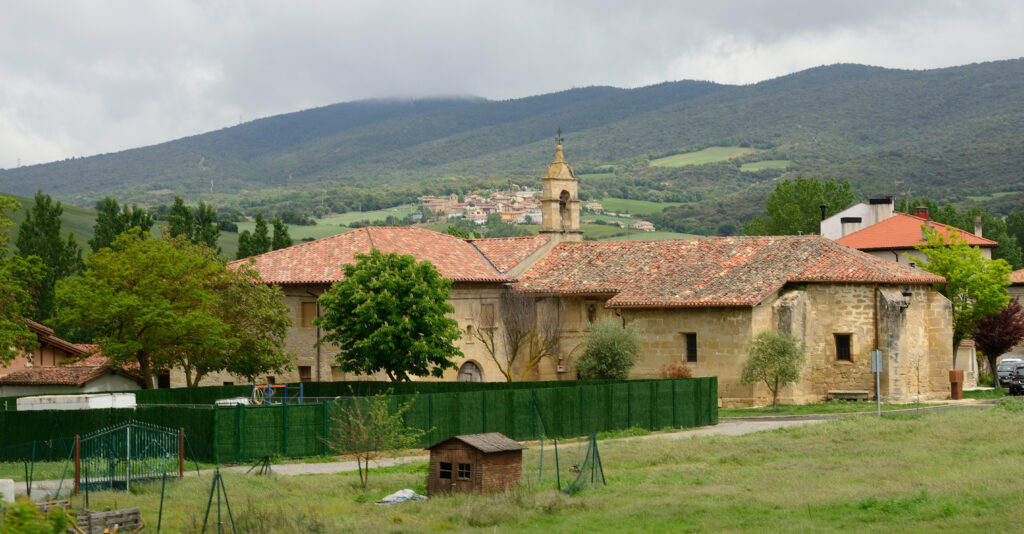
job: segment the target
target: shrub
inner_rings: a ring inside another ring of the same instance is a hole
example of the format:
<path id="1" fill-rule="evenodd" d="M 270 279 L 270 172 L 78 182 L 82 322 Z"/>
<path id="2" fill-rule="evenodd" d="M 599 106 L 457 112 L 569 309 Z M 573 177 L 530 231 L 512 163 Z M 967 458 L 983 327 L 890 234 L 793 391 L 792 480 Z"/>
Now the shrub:
<path id="1" fill-rule="evenodd" d="M 660 369 L 660 376 L 663 378 L 669 378 L 673 379 L 682 378 L 693 378 L 693 373 L 691 369 L 679 362 L 667 364 Z"/>
<path id="2" fill-rule="evenodd" d="M 583 379 L 625 379 L 634 365 L 640 349 L 640 336 L 635 324 L 621 325 L 618 319 L 611 317 L 605 317 L 592 324 L 590 333 L 584 338 L 584 352 L 575 366 Z"/>

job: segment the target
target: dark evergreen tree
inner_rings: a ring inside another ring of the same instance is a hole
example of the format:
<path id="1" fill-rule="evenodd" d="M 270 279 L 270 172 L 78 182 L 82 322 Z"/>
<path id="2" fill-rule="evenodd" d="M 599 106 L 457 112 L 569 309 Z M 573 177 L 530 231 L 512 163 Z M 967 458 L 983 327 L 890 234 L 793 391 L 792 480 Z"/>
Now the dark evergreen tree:
<path id="1" fill-rule="evenodd" d="M 194 234 L 193 229 L 193 214 L 191 209 L 186 206 L 181 198 L 176 196 L 168 214 L 168 232 L 171 237 L 184 236 L 190 240 Z"/>
<path id="2" fill-rule="evenodd" d="M 273 228 L 272 245 L 272 249 L 276 250 L 292 246 L 293 241 L 289 234 L 287 225 L 283 222 L 282 218 L 279 216 L 274 218 L 272 222 Z"/>
<path id="3" fill-rule="evenodd" d="M 257 255 L 265 253 L 271 250 L 272 241 L 268 229 L 267 222 L 259 211 L 255 216 L 255 228 L 250 240 L 250 255 Z"/>
<path id="4" fill-rule="evenodd" d="M 96 203 L 97 217 L 93 229 L 94 237 L 89 240 L 90 249 L 94 252 L 110 246 L 116 237 L 134 227 L 138 227 L 144 232 L 149 232 L 154 222 L 152 216 L 146 211 L 133 204 L 130 208 L 127 204 L 120 208 L 116 200 L 109 196 Z"/>
<path id="5" fill-rule="evenodd" d="M 43 276 L 33 289 L 36 301 L 36 308 L 32 316 L 33 320 L 44 321 L 54 316 L 54 288 L 57 281 L 80 272 L 84 266 L 81 249 L 73 235 L 69 233 L 65 241 L 61 236 L 61 218 L 63 208 L 60 202 L 54 203 L 49 195 L 45 195 L 40 191 L 36 193 L 34 206 L 26 210 L 25 218 L 20 226 L 15 245 L 17 254 L 22 257 L 39 256 L 43 265 Z"/>

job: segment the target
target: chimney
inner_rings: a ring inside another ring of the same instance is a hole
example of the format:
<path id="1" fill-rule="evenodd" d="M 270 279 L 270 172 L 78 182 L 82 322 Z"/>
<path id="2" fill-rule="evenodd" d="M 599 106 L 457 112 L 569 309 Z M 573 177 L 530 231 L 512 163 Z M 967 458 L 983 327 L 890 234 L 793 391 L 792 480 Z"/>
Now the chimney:
<path id="1" fill-rule="evenodd" d="M 983 237 L 982 232 L 982 219 L 980 215 L 976 215 L 974 218 L 974 234 L 978 237 Z"/>
<path id="2" fill-rule="evenodd" d="M 915 208 L 915 216 L 923 219 L 927 221 L 930 219 L 928 208 L 925 206 L 919 206 Z"/>
<path id="3" fill-rule="evenodd" d="M 874 197 L 867 200 L 870 207 L 870 219 L 866 225 L 872 225 L 883 221 L 893 216 L 894 212 L 894 206 L 892 197 Z"/>
<path id="4" fill-rule="evenodd" d="M 860 229 L 862 218 L 860 217 L 843 217 L 840 219 L 841 225 L 841 235 L 844 237 Z"/>

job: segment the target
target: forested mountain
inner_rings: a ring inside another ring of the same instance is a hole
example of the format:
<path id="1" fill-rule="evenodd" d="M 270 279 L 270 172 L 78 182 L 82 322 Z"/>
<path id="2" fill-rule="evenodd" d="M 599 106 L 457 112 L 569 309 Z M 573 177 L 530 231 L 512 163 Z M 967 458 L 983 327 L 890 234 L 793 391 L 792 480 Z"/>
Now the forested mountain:
<path id="1" fill-rule="evenodd" d="M 87 206 L 106 195 L 144 204 L 167 203 L 175 193 L 193 202 L 202 199 L 219 206 L 310 209 L 314 204 L 341 212 L 356 204 L 406 201 L 424 192 L 466 191 L 495 182 L 539 183 L 540 172 L 551 156 L 555 128 L 565 131 L 566 155 L 580 171 L 582 194 L 688 202 L 672 213 L 695 230 L 719 220 L 743 220 L 760 209 L 773 181 L 782 174 L 848 179 L 861 197 L 886 192 L 959 202 L 989 198 L 991 210 L 1019 205 L 1024 198 L 1024 58 L 926 71 L 897 70 L 853 65 L 825 66 L 743 87 L 685 80 L 634 89 L 593 87 L 506 101 L 475 99 L 372 100 L 339 104 L 248 122 L 241 125 L 139 149 L 0 171 L 0 186 L 6 192 L 29 196 L 39 188 L 66 202 Z M 654 158 L 718 145 L 739 145 L 764 149 L 736 161 L 681 167 L 648 166 Z M 741 171 L 738 162 L 789 160 L 789 169 Z"/>

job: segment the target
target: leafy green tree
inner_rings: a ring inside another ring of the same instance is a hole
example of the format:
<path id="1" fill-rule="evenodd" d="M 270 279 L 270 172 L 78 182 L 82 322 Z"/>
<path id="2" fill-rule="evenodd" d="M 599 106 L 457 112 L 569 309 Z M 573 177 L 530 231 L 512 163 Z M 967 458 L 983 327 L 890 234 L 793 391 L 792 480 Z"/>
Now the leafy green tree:
<path id="1" fill-rule="evenodd" d="M 152 386 L 151 378 L 157 370 L 179 367 L 184 369 L 189 387 L 197 385 L 204 375 L 214 371 L 226 370 L 250 377 L 265 370 L 284 370 L 290 361 L 282 349 L 285 333 L 290 323 L 279 290 L 260 283 L 255 270 L 229 271 L 210 247 L 190 243 L 184 238 L 146 239 L 135 229 L 117 238 L 110 248 L 101 249 L 89 258 L 88 268 L 82 275 L 62 280 L 57 289 L 59 323 L 78 325 L 91 329 L 96 335 L 94 340 L 116 368 L 124 368 L 137 362 L 147 388 Z"/>
<path id="2" fill-rule="evenodd" d="M 276 250 L 292 246 L 293 242 L 289 234 L 287 226 L 279 215 L 272 220 L 273 231 L 271 244 L 272 250 Z"/>
<path id="3" fill-rule="evenodd" d="M 777 411 L 777 397 L 781 388 L 798 380 L 805 356 L 805 346 L 799 338 L 791 334 L 772 331 L 764 331 L 755 336 L 748 347 L 748 358 L 741 371 L 740 383 L 748 385 L 762 381 L 773 395 L 773 409 Z"/>
<path id="4" fill-rule="evenodd" d="M 460 337 L 460 330 L 456 321 L 448 317 L 455 309 L 446 301 L 451 291 L 451 281 L 444 278 L 430 262 L 417 262 L 413 256 L 385 253 L 373 248 L 369 254 L 356 254 L 356 263 L 343 266 L 344 278 L 334 284 L 320 299 L 324 315 L 313 321 L 326 332 L 317 345 L 333 344 L 340 350 L 335 359 L 343 371 L 367 374 L 383 371 L 391 381 L 408 381 L 410 376 L 442 376 L 445 369 L 454 368 L 453 358 L 463 355 L 453 342 Z"/>
<path id="5" fill-rule="evenodd" d="M 332 417 L 334 423 L 327 441 L 336 452 L 353 454 L 356 458 L 362 488 L 366 490 L 370 462 L 384 452 L 400 450 L 412 447 L 424 434 L 423 430 L 406 427 L 404 422 L 405 414 L 412 408 L 413 400 L 399 404 L 393 412 L 390 407 L 391 394 L 386 393 L 365 397 L 354 396 L 342 401 L 339 414 Z"/>
<path id="6" fill-rule="evenodd" d="M 148 232 L 152 227 L 154 223 L 152 216 L 146 211 L 133 204 L 130 208 L 127 204 L 120 208 L 116 200 L 110 197 L 106 197 L 101 201 L 96 202 L 97 217 L 93 229 L 94 237 L 89 240 L 90 249 L 94 252 L 111 245 L 116 237 L 132 228 L 137 227 L 144 232 Z"/>
<path id="7" fill-rule="evenodd" d="M 59 201 L 54 203 L 49 195 L 45 195 L 40 192 L 36 193 L 34 206 L 28 209 L 19 230 L 15 245 L 17 254 L 23 257 L 38 256 L 44 265 L 43 277 L 32 290 L 36 296 L 36 304 L 32 319 L 43 322 L 54 315 L 54 288 L 57 281 L 81 271 L 83 267 L 82 252 L 74 236 L 69 233 L 66 240 L 62 239 L 61 232 L 63 207 Z"/>
<path id="8" fill-rule="evenodd" d="M 583 341 L 583 351 L 575 366 L 582 379 L 627 379 L 640 351 L 640 334 L 635 324 L 631 323 L 622 326 L 619 319 L 612 317 L 604 317 L 591 324 L 591 329 Z"/>
<path id="9" fill-rule="evenodd" d="M 826 217 L 833 215 L 849 207 L 854 203 L 855 198 L 848 181 L 836 182 L 833 178 L 822 182 L 816 179 L 797 177 L 795 181 L 785 180 L 777 185 L 766 201 L 767 218 L 758 215 L 742 226 L 745 235 L 780 235 L 811 234 L 820 232 L 821 204 L 826 206 Z"/>
<path id="10" fill-rule="evenodd" d="M 926 226 L 921 225 L 926 237 L 926 242 L 916 247 L 925 257 L 917 263 L 920 268 L 946 278 L 946 284 L 937 284 L 935 288 L 952 302 L 953 340 L 953 365 L 955 370 L 957 362 L 957 353 L 960 343 L 977 332 L 979 322 L 986 317 L 999 313 L 1010 300 L 1004 289 L 1010 284 L 1009 273 L 1013 269 L 1002 259 L 988 260 L 977 247 L 970 247 L 960 234 L 954 231 L 948 237 Z"/>
<path id="11" fill-rule="evenodd" d="M 983 318 L 979 322 L 977 331 L 972 337 L 980 351 L 986 356 L 991 369 L 996 370 L 998 357 L 1009 351 L 1024 339 L 1024 316 L 1021 305 L 1015 297 L 999 313 Z M 999 380 L 995 378 L 995 387 L 999 388 Z"/>
<path id="12" fill-rule="evenodd" d="M 43 275 L 44 268 L 40 259 L 36 256 L 25 257 L 0 255 L 0 366 L 5 365 L 22 352 L 31 350 L 38 346 L 36 337 L 27 326 L 26 318 L 32 314 L 34 299 L 29 289 L 37 286 Z M 12 224 L 6 213 L 19 207 L 18 202 L 12 198 L 0 196 L 0 249 L 6 249 L 10 239 L 8 229 Z"/>
<path id="13" fill-rule="evenodd" d="M 248 230 L 244 230 L 238 234 L 238 249 L 236 253 L 236 259 L 243 259 L 254 255 L 252 252 L 252 235 Z"/>
<path id="14" fill-rule="evenodd" d="M 201 200 L 197 208 L 191 208 L 186 206 L 180 197 L 175 197 L 175 201 L 168 214 L 168 232 L 171 237 L 183 236 L 190 242 L 194 244 L 202 244 L 219 251 L 217 243 L 220 233 L 220 223 L 215 209 Z"/>

